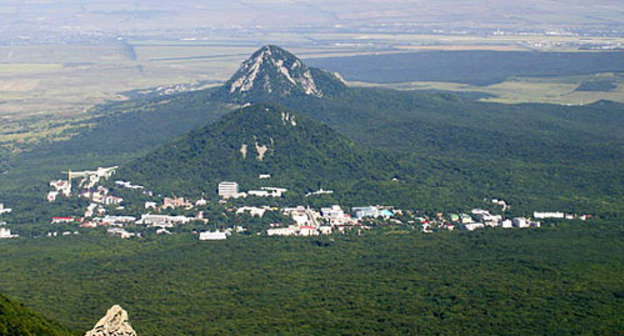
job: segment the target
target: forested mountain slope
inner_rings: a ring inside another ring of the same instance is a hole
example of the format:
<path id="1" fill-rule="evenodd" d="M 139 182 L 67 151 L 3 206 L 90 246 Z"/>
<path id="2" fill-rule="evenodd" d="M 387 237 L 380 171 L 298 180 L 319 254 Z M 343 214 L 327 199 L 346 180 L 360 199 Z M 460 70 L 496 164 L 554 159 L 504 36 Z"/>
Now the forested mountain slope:
<path id="1" fill-rule="evenodd" d="M 73 336 L 79 335 L 73 332 L 57 323 L 47 319 L 16 302 L 8 298 L 0 293 L 0 335 L 5 336 Z"/>
<path id="2" fill-rule="evenodd" d="M 272 105 L 255 105 L 232 112 L 216 123 L 191 132 L 137 159 L 120 169 L 119 175 L 146 185 L 161 192 L 172 192 L 180 194 L 207 193 L 214 196 L 219 181 L 237 181 L 247 187 L 260 186 L 259 174 L 271 174 L 270 182 L 276 186 L 298 189 L 301 193 L 322 186 L 346 185 L 359 180 L 369 181 L 390 180 L 397 169 L 387 156 L 361 147 L 324 125 L 311 120 L 291 110 Z"/>

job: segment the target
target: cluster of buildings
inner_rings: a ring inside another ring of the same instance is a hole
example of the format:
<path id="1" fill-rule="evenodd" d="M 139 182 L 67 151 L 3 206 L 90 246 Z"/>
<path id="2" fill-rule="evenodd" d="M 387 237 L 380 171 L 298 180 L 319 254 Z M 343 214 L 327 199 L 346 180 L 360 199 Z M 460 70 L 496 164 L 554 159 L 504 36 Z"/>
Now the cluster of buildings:
<path id="1" fill-rule="evenodd" d="M 51 232 L 49 232 L 44 236 L 49 237 L 55 237 L 64 236 L 79 235 L 79 232 L 77 231 L 64 231 L 59 234 L 59 232 L 55 231 Z"/>
<path id="2" fill-rule="evenodd" d="M 488 227 L 494 227 L 511 228 L 516 227 L 520 228 L 537 227 L 541 226 L 540 222 L 535 221 L 528 218 L 517 217 L 512 219 L 507 219 L 500 215 L 492 215 L 489 211 L 481 209 L 473 209 L 469 215 L 464 213 L 458 214 L 452 213 L 445 216 L 441 213 L 436 214 L 436 218 L 431 218 L 421 217 L 417 218 L 420 222 L 422 231 L 426 233 L 430 233 L 437 229 L 455 230 L 457 228 L 463 229 L 471 231 Z"/>
<path id="3" fill-rule="evenodd" d="M 540 227 L 539 219 L 585 219 L 589 216 L 568 215 L 560 212 L 535 212 L 532 218 L 505 218 L 482 209 L 474 209 L 469 213 L 444 214 L 438 213 L 434 216 L 413 217 L 407 223 L 403 223 L 396 217 L 403 215 L 403 211 L 390 206 L 375 205 L 347 208 L 336 205 L 314 209 L 302 206 L 280 208 L 268 206 L 245 206 L 247 205 L 224 210 L 240 215 L 263 218 L 268 211 L 275 211 L 290 219 L 287 223 L 270 223 L 263 234 L 270 236 L 313 236 L 340 233 L 352 230 L 360 231 L 371 229 L 373 225 L 398 224 L 412 225 L 418 223 L 422 232 L 429 233 L 439 230 L 451 230 L 460 229 L 471 231 L 487 227 L 518 228 Z M 92 200 L 83 217 L 53 217 L 52 223 L 61 224 L 77 224 L 84 228 L 107 227 L 107 234 L 123 238 L 137 237 L 141 235 L 126 231 L 126 226 L 139 225 L 156 228 L 158 234 L 171 234 L 169 229 L 192 222 L 209 223 L 201 210 L 193 217 L 177 215 L 160 214 L 161 211 L 172 209 L 183 209 L 187 211 L 209 204 L 203 197 L 195 201 L 181 197 L 163 197 L 162 202 L 148 201 L 144 203 L 144 208 L 158 213 L 148 212 L 137 217 L 108 215 L 106 206 L 118 205 L 124 200 L 109 194 L 109 190 L 102 186 L 95 186 L 103 178 L 107 179 L 115 172 L 116 166 L 92 171 L 68 173 L 68 180 L 54 181 L 50 184 L 58 194 L 71 195 L 72 178 L 82 177 L 81 181 L 77 184 L 82 196 Z M 220 204 L 226 204 L 229 199 L 245 198 L 249 196 L 264 197 L 282 197 L 288 189 L 272 187 L 263 187 L 258 190 L 240 192 L 238 183 L 225 181 L 218 184 L 217 193 L 221 199 Z M 243 232 L 245 228 L 237 227 L 222 231 L 197 233 L 200 240 L 224 240 L 233 232 Z M 114 182 L 118 187 L 141 191 L 145 194 L 144 187 L 120 180 Z M 492 199 L 492 203 L 501 207 L 504 214 L 510 207 L 504 200 Z M 307 193 L 306 197 L 333 193 L 333 191 L 321 189 Z M 269 174 L 261 174 L 259 179 L 271 179 Z M 7 211 L 0 203 L 0 214 Z"/>
<path id="4" fill-rule="evenodd" d="M 584 221 L 592 217 L 589 215 L 566 214 L 562 212 L 534 212 L 533 217 L 537 219 L 563 219 L 572 220 L 579 219 Z"/>
<path id="5" fill-rule="evenodd" d="M 59 196 L 70 197 L 72 193 L 72 189 L 75 183 L 80 195 L 96 202 L 108 205 L 115 205 L 119 204 L 124 200 L 119 197 L 109 195 L 109 190 L 102 186 L 95 187 L 102 179 L 108 179 L 116 172 L 117 166 L 111 167 L 99 167 L 94 171 L 81 171 L 77 172 L 67 171 L 67 180 L 59 180 L 51 181 L 49 185 L 55 190 L 49 191 L 46 198 L 50 202 L 56 201 Z M 78 178 L 78 182 L 73 182 Z"/>

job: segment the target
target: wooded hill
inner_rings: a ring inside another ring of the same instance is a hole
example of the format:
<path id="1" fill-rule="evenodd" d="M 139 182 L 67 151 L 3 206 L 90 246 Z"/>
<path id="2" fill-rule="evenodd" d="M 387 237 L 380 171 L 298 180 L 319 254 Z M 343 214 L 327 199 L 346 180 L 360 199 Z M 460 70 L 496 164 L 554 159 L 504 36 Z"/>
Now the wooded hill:
<path id="1" fill-rule="evenodd" d="M 272 105 L 254 105 L 230 113 L 218 122 L 193 131 L 120 168 L 119 176 L 144 184 L 149 188 L 163 193 L 216 195 L 217 184 L 222 181 L 237 181 L 245 188 L 266 186 L 283 187 L 296 190 L 301 193 L 316 190 L 320 187 L 331 187 L 352 185 L 360 181 L 390 180 L 398 169 L 388 156 L 360 146 L 324 125 L 283 107 Z M 259 181 L 259 174 L 271 174 L 271 180 Z"/>
<path id="2" fill-rule="evenodd" d="M 68 329 L 36 313 L 22 305 L 8 298 L 0 293 L 0 335 L 5 336 L 75 336 L 79 333 L 72 332 Z"/>

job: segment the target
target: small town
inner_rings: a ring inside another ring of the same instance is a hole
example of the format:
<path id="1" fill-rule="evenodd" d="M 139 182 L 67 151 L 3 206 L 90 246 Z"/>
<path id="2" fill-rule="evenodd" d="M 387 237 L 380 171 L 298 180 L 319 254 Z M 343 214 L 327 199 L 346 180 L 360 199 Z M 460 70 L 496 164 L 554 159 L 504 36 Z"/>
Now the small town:
<path id="1" fill-rule="evenodd" d="M 234 233 L 273 236 L 299 236 L 304 237 L 335 234 L 354 233 L 359 234 L 377 227 L 394 226 L 406 226 L 428 234 L 444 230 L 448 231 L 459 230 L 473 231 L 486 228 L 541 228 L 541 220 L 555 219 L 572 220 L 585 220 L 592 216 L 568 214 L 561 212 L 534 212 L 532 216 L 507 218 L 504 214 L 511 207 L 505 200 L 491 199 L 491 204 L 501 210 L 497 215 L 488 210 L 475 208 L 466 213 L 441 213 L 427 214 L 423 211 L 403 210 L 387 205 L 365 205 L 351 208 L 335 205 L 316 209 L 302 205 L 289 207 L 240 205 L 246 198 L 280 198 L 289 191 L 285 188 L 266 186 L 256 190 L 241 191 L 238 182 L 226 181 L 219 182 L 216 192 L 219 198 L 215 205 L 225 214 L 241 219 L 233 224 L 209 218 L 206 213 L 212 201 L 202 198 L 194 200 L 182 197 L 162 197 L 147 190 L 144 186 L 121 180 L 111 181 L 118 168 L 114 166 L 105 168 L 99 167 L 94 171 L 66 172 L 68 180 L 54 180 L 49 183 L 51 190 L 45 200 L 53 203 L 61 198 L 77 197 L 88 199 L 90 204 L 80 213 L 60 213 L 50 219 L 50 224 L 62 225 L 66 229 L 46 232 L 45 237 L 80 235 L 79 229 L 94 229 L 104 227 L 107 235 L 123 238 L 139 237 L 150 232 L 160 235 L 169 235 L 192 223 L 196 224 L 190 233 L 198 236 L 198 240 L 224 240 Z M 107 185 L 117 190 L 126 190 L 148 199 L 137 206 L 143 211 L 129 214 L 123 197 L 115 195 Z M 251 230 L 245 222 L 251 220 L 263 221 L 268 217 L 272 218 L 259 230 Z M 0 222 L 0 238 L 17 238 L 6 226 L 6 222 Z M 305 193 L 306 198 L 331 194 L 335 191 L 321 189 Z M 0 216 L 13 210 L 0 203 Z M 260 174 L 257 179 L 270 181 L 271 174 Z"/>

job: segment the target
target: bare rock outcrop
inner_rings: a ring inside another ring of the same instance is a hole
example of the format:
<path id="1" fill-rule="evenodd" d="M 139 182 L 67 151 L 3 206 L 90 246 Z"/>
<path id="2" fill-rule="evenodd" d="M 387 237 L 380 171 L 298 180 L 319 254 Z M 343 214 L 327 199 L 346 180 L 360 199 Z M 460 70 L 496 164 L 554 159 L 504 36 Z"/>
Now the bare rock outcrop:
<path id="1" fill-rule="evenodd" d="M 114 305 L 109 309 L 104 317 L 98 321 L 94 328 L 86 333 L 85 336 L 137 336 L 129 321 L 127 312 L 118 305 Z"/>

